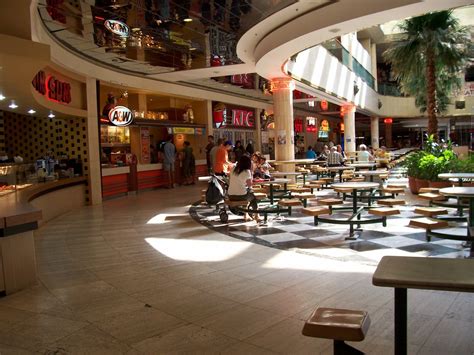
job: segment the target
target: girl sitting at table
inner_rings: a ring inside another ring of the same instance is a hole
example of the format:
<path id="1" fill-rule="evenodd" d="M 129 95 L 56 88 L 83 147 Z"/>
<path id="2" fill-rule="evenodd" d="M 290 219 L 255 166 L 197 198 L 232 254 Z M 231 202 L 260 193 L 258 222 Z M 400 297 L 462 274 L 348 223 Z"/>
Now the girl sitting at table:
<path id="1" fill-rule="evenodd" d="M 261 156 L 257 158 L 259 159 L 258 160 L 256 168 L 254 172 L 254 178 L 269 179 L 271 178 L 270 173 L 270 169 L 271 167 L 269 163 L 267 162 L 265 157 Z"/>
<path id="2" fill-rule="evenodd" d="M 251 170 L 252 164 L 250 157 L 246 155 L 243 155 L 229 175 L 228 199 L 232 201 L 248 201 L 247 209 L 257 210 L 257 200 L 251 189 L 252 187 L 252 174 Z M 247 221 L 251 219 L 248 213 L 245 213 L 243 218 Z M 256 212 L 252 217 L 258 222 L 259 220 L 259 216 Z"/>

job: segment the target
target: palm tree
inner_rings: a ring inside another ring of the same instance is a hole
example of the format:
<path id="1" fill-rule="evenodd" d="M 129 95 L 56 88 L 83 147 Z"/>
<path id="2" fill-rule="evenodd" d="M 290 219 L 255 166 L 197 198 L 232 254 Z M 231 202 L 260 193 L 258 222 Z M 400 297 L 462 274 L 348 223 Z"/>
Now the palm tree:
<path id="1" fill-rule="evenodd" d="M 394 43 L 384 54 L 384 58 L 391 64 L 393 73 L 400 85 L 401 91 L 405 94 L 416 98 L 415 102 L 422 112 L 427 111 L 428 119 L 428 134 L 437 137 L 438 131 L 437 112 L 445 110 L 449 100 L 449 96 L 453 90 L 460 87 L 458 76 L 462 70 L 466 60 L 469 44 L 468 29 L 460 25 L 457 19 L 453 17 L 452 11 L 442 11 L 427 14 L 405 20 L 398 26 L 403 33 L 402 40 Z"/>

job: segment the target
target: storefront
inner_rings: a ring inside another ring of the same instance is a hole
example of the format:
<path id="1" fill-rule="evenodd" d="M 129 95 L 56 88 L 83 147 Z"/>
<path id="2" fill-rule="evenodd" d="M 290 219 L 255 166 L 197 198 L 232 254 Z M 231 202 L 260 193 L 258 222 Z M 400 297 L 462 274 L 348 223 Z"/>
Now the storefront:
<path id="1" fill-rule="evenodd" d="M 204 175 L 207 171 L 204 148 L 207 143 L 207 132 L 206 128 L 207 116 L 207 101 L 196 101 L 180 98 L 130 92 L 124 89 L 120 89 L 103 86 L 101 90 L 101 112 L 100 123 L 101 139 L 102 193 L 104 197 L 108 197 L 133 191 L 168 185 L 167 176 L 162 167 L 163 158 L 162 147 L 171 134 L 178 153 L 182 151 L 185 140 L 191 143 L 196 162 L 196 176 Z M 177 158 L 175 169 L 177 183 L 181 183 L 182 173 L 181 159 Z"/>
<path id="2" fill-rule="evenodd" d="M 256 149 L 257 134 L 256 130 L 255 113 L 255 109 L 227 104 L 213 102 L 213 114 L 214 136 L 215 140 L 221 138 L 232 141 L 234 145 L 239 140 L 245 148 L 249 143 Z"/>

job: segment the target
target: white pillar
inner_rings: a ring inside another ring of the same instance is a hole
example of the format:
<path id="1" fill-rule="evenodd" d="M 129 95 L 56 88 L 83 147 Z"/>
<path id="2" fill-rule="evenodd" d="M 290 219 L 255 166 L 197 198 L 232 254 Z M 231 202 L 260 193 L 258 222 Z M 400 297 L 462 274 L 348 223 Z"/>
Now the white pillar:
<path id="1" fill-rule="evenodd" d="M 99 146 L 99 124 L 98 113 L 97 90 L 97 82 L 95 78 L 87 77 L 86 80 L 87 106 L 87 130 L 88 158 L 89 167 L 88 176 L 89 202 L 93 205 L 102 203 L 102 190 L 100 157 Z"/>
<path id="2" fill-rule="evenodd" d="M 262 151 L 261 132 L 261 124 L 260 115 L 261 109 L 255 109 L 254 112 L 254 118 L 256 134 L 255 139 L 254 146 L 256 151 Z"/>
<path id="3" fill-rule="evenodd" d="M 355 122 L 355 107 L 352 105 L 347 105 L 344 109 L 344 148 L 346 153 L 352 153 L 356 151 L 356 145 Z"/>
<path id="4" fill-rule="evenodd" d="M 274 117 L 275 123 L 275 160 L 294 160 L 295 154 L 293 130 L 294 123 L 293 112 L 293 95 L 294 83 L 290 78 L 284 77 L 282 78 L 276 78 L 271 81 L 271 87 L 273 94 Z M 294 171 L 294 165 L 289 165 L 285 164 L 278 167 L 283 171 Z"/>
<path id="5" fill-rule="evenodd" d="M 377 117 L 371 117 L 371 144 L 373 149 L 378 149 L 379 147 L 379 118 Z"/>
<path id="6" fill-rule="evenodd" d="M 207 135 L 212 135 L 214 134 L 213 121 L 213 117 L 212 102 L 211 100 L 207 100 L 206 102 L 207 120 L 207 128 L 208 130 Z M 217 144 L 217 137 L 215 137 L 215 144 Z"/>

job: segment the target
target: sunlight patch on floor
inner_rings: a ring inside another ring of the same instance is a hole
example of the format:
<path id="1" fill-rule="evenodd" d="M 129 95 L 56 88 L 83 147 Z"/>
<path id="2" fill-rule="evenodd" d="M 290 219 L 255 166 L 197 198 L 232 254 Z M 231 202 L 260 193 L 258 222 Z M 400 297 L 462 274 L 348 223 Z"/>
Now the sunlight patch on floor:
<path id="1" fill-rule="evenodd" d="M 156 250 L 166 256 L 175 260 L 205 262 L 213 262 L 229 260 L 244 252 L 247 248 L 252 247 L 252 244 L 244 242 L 224 241 L 197 240 L 185 239 L 173 239 L 145 238 L 146 242 L 152 246 Z"/>

